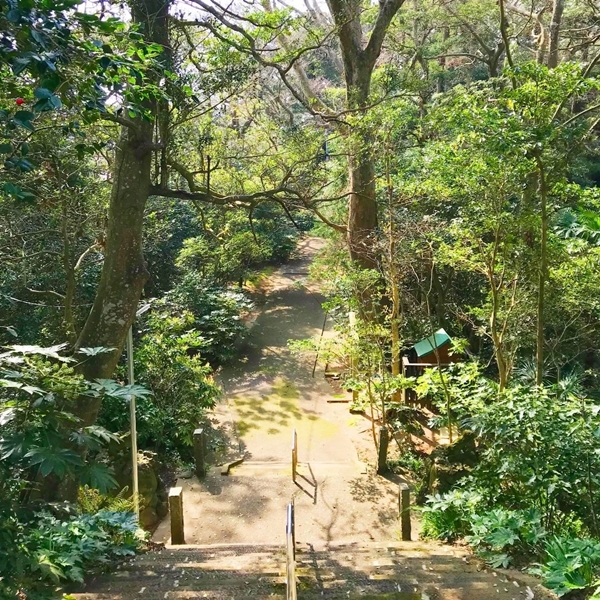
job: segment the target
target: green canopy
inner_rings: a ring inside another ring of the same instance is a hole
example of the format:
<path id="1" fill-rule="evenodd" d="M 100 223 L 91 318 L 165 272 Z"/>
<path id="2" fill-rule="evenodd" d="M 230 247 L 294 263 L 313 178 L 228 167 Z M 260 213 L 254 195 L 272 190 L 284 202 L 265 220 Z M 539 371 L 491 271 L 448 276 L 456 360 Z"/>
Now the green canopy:
<path id="1" fill-rule="evenodd" d="M 414 347 L 418 357 L 421 357 L 431 353 L 435 350 L 450 342 L 450 337 L 442 327 L 431 336 L 420 341 L 415 344 Z"/>

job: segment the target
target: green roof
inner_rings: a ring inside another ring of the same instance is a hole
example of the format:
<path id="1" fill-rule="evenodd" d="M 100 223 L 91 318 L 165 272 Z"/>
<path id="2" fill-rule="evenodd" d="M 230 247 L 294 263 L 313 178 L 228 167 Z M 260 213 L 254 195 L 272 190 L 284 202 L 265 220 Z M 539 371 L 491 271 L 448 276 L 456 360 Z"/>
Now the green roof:
<path id="1" fill-rule="evenodd" d="M 415 344 L 414 347 L 418 357 L 421 357 L 431 353 L 435 350 L 450 342 L 450 337 L 443 328 L 437 331 L 431 336 L 420 341 Z"/>

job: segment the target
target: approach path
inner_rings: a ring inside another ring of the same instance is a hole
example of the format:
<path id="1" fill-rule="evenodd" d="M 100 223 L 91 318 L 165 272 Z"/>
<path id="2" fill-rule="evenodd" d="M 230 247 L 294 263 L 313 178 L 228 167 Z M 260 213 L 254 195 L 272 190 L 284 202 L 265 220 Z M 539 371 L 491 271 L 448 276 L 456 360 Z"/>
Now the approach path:
<path id="1" fill-rule="evenodd" d="M 359 459 L 354 441 L 370 425 L 366 420 L 348 413 L 348 404 L 327 402 L 336 399 L 334 391 L 324 378 L 324 364 L 319 361 L 313 378 L 314 354 L 300 356 L 289 351 L 288 340 L 318 337 L 324 325 L 323 298 L 316 287 L 307 280 L 309 266 L 324 242 L 317 238 L 306 238 L 301 242 L 295 257 L 269 277 L 266 301 L 253 326 L 242 357 L 221 373 L 219 378 L 224 391 L 224 399 L 217 412 L 223 422 L 232 421 L 236 426 L 229 429 L 229 444 L 242 452 L 245 461 L 225 477 L 214 467 L 204 480 L 180 480 L 178 484 L 184 487 L 186 526 L 186 538 L 189 543 L 283 543 L 285 506 L 294 497 L 296 505 L 297 541 L 316 544 L 398 540 L 397 484 L 374 476 Z M 291 481 L 291 440 L 294 427 L 297 431 L 300 463 L 297 485 Z M 156 531 L 155 541 L 168 541 L 168 526 L 167 522 Z M 232 442 L 234 428 L 238 438 Z M 332 335 L 327 326 L 325 335 Z"/>
<path id="2" fill-rule="evenodd" d="M 114 572 L 90 582 L 84 591 L 73 595 L 78 600 L 189 600 L 203 598 L 211 600 L 273 600 L 286 598 L 284 534 L 285 508 L 291 498 L 295 498 L 299 600 L 393 600 L 547 600 L 557 598 L 537 586 L 536 581 L 521 574 L 486 570 L 464 548 L 419 542 L 398 542 L 397 483 L 376 475 L 359 461 L 374 462 L 368 441 L 369 423 L 348 413 L 348 404 L 327 403 L 335 397 L 323 377 L 324 364 L 319 365 L 313 378 L 314 356 L 300 358 L 289 353 L 287 339 L 301 339 L 320 334 L 323 324 L 322 299 L 306 280 L 309 264 L 323 242 L 310 237 L 301 243 L 298 256 L 271 276 L 266 301 L 254 325 L 245 358 L 220 375 L 226 396 L 215 412 L 215 429 L 225 439 L 219 455 L 225 461 L 244 454 L 244 462 L 225 477 L 216 466 L 200 481 L 194 477 L 177 481 L 184 489 L 186 545 L 169 547 L 137 557 Z M 297 486 L 291 482 L 290 453 L 292 428 L 298 431 L 301 476 Z M 158 528 L 153 540 L 169 542 L 168 519 Z"/>

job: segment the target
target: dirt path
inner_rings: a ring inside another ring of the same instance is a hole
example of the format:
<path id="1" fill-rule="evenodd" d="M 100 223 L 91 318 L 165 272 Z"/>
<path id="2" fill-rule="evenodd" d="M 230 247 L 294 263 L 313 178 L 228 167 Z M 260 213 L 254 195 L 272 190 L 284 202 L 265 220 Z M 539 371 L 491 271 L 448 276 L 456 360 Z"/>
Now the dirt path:
<path id="1" fill-rule="evenodd" d="M 314 544 L 398 540 L 397 483 L 376 476 L 360 461 L 355 442 L 369 425 L 363 418 L 349 414 L 347 404 L 327 402 L 334 399 L 334 391 L 324 379 L 324 364 L 318 363 L 313 378 L 314 356 L 293 356 L 288 347 L 288 340 L 319 336 L 324 323 L 323 298 L 307 280 L 309 264 L 323 244 L 322 240 L 307 237 L 300 245 L 297 256 L 269 277 L 267 301 L 255 322 L 243 357 L 221 373 L 220 379 L 226 397 L 218 410 L 219 418 L 225 425 L 228 417 L 236 425 L 227 429 L 237 431 L 237 439 L 228 441 L 230 449 L 243 453 L 244 462 L 227 477 L 220 476 L 220 469 L 213 469 L 204 480 L 179 480 L 185 491 L 186 530 L 189 543 L 283 543 L 285 506 L 293 497 L 296 504 L 298 541 Z M 295 485 L 291 480 L 291 440 L 294 427 L 298 436 L 300 475 Z M 163 523 L 154 536 L 157 541 L 168 541 L 168 523 Z"/>
<path id="2" fill-rule="evenodd" d="M 215 415 L 228 442 L 220 456 L 226 460 L 243 452 L 246 461 L 225 477 L 214 467 L 203 480 L 185 479 L 178 482 L 184 489 L 186 544 L 137 557 L 118 571 L 90 583 L 86 591 L 75 596 L 78 600 L 129 600 L 140 597 L 150 600 L 189 600 L 193 599 L 236 600 L 247 597 L 262 600 L 285 597 L 285 562 L 284 539 L 285 507 L 291 498 L 295 498 L 299 596 L 306 600 L 368 598 L 415 600 L 545 600 L 555 597 L 538 586 L 536 580 L 518 573 L 492 571 L 473 559 L 466 548 L 419 542 L 398 542 L 397 485 L 364 468 L 357 456 L 368 456 L 368 423 L 348 414 L 348 405 L 327 403 L 333 392 L 323 378 L 323 364 L 312 377 L 314 357 L 297 358 L 288 352 L 287 341 L 319 334 L 323 323 L 319 294 L 304 282 L 308 264 L 322 242 L 309 238 L 302 243 L 299 257 L 273 275 L 267 301 L 254 326 L 246 357 L 221 375 L 226 395 Z M 301 465 L 298 485 L 292 483 L 289 463 L 291 432 L 295 426 L 298 431 Z M 157 530 L 154 540 L 169 542 L 168 520 Z"/>

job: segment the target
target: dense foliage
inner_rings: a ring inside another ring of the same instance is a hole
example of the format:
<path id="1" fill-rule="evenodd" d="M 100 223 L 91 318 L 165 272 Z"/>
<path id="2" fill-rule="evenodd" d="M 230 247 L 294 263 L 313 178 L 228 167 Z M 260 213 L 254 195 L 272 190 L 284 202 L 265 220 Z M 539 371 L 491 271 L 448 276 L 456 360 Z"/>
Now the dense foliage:
<path id="1" fill-rule="evenodd" d="M 113 381 L 90 383 L 74 372 L 75 362 L 103 349 L 86 349 L 75 359 L 60 354 L 62 347 L 14 346 L 0 357 L 0 424 L 3 430 L 0 445 L 0 589 L 4 597 L 11 598 L 25 591 L 31 599 L 51 597 L 56 589 L 68 582 L 82 582 L 84 573 L 100 568 L 111 560 L 138 550 L 145 539 L 132 512 L 98 512 L 92 515 L 78 514 L 74 507 L 57 503 L 45 504 L 40 498 L 58 499 L 60 485 L 88 485 L 104 494 L 117 486 L 106 453 L 107 443 L 119 441 L 117 437 L 99 425 L 83 427 L 80 418 L 72 412 L 75 397 L 101 395 L 123 405 L 131 392 L 144 398 L 147 392 L 139 386 L 122 386 Z"/>
<path id="2" fill-rule="evenodd" d="M 600 19 L 596 4 L 585 0 L 514 2 L 483 0 L 347 2 L 306 3 L 306 8 L 273 2 L 239 2 L 225 8 L 215 0 L 191 0 L 192 10 L 166 0 L 87 4 L 74 0 L 0 0 L 0 344 L 0 457 L 1 539 L 21 549 L 0 573 L 5 595 L 44 593 L 61 580 L 80 580 L 81 569 L 135 545 L 129 517 L 99 513 L 112 486 L 114 450 L 129 428 L 128 395 L 137 396 L 140 448 L 172 461 L 190 460 L 191 433 L 220 398 L 213 371 L 234 357 L 246 332 L 245 320 L 262 300 L 248 281 L 267 266 L 289 259 L 301 234 L 315 224 L 332 243 L 315 267 L 340 333 L 336 341 L 320 348 L 321 355 L 349 362 L 347 384 L 359 409 L 369 411 L 375 444 L 378 424 L 390 432 L 403 450 L 394 463 L 412 471 L 423 494 L 432 494 L 424 513 L 425 530 L 434 537 L 465 539 L 494 564 L 538 562 L 538 571 L 555 590 L 592 589 L 598 576 L 599 494 L 597 373 L 600 363 L 599 215 Z M 402 364 L 414 343 L 442 327 L 449 333 L 464 367 L 405 374 Z M 423 457 L 410 441 L 425 428 L 446 429 L 450 446 Z M 53 514 L 51 502 L 79 497 L 95 508 L 91 516 Z M 128 386 L 122 349 L 133 325 L 136 386 Z M 140 301 L 151 308 L 137 317 Z"/>

